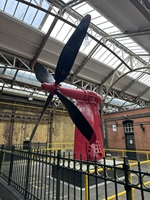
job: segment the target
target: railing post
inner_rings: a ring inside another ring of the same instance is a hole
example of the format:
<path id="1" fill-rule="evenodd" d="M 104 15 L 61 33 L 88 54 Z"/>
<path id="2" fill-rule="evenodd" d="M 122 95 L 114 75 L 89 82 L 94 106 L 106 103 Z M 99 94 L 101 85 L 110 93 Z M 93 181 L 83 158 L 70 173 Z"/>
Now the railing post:
<path id="1" fill-rule="evenodd" d="M 148 164 L 148 172 L 150 172 L 150 162 L 149 157 L 149 153 L 146 153 L 147 161 L 149 161 Z"/>
<path id="2" fill-rule="evenodd" d="M 27 163 L 26 176 L 25 190 L 25 192 L 24 199 L 28 199 L 28 192 L 29 184 L 30 170 L 31 154 L 31 146 L 28 152 Z"/>
<path id="3" fill-rule="evenodd" d="M 61 173 L 60 169 L 61 171 L 60 165 L 61 151 L 62 150 L 58 150 L 57 155 L 57 179 L 56 192 L 56 200 L 60 200 L 60 173 L 61 175 L 60 171 Z"/>
<path id="4" fill-rule="evenodd" d="M 131 196 L 132 194 L 131 199 L 134 200 L 134 190 L 135 189 L 131 188 Z M 133 180 L 131 172 L 129 175 L 129 180 L 131 184 Z"/>
<path id="5" fill-rule="evenodd" d="M 148 162 L 148 172 L 150 172 L 150 159 Z"/>
<path id="6" fill-rule="evenodd" d="M 88 200 L 89 195 L 88 194 L 88 175 L 86 174 L 84 175 L 85 181 L 84 179 L 85 183 L 85 200 Z"/>
<path id="7" fill-rule="evenodd" d="M 132 189 L 130 185 L 129 176 L 130 178 L 129 174 L 130 176 L 130 165 L 129 165 L 127 156 L 124 157 L 124 162 L 123 166 L 125 177 L 125 184 L 126 196 L 127 200 L 132 200 Z"/>
<path id="8" fill-rule="evenodd" d="M 122 150 L 122 158 L 124 158 L 125 154 L 124 150 Z"/>
<path id="9" fill-rule="evenodd" d="M 4 150 L 4 145 L 2 145 L 0 155 L 0 176 L 1 176 L 3 164 L 4 162 L 4 155 L 3 148 Z"/>
<path id="10" fill-rule="evenodd" d="M 10 164 L 9 171 L 8 184 L 9 186 L 11 183 L 12 175 L 13 169 L 14 155 L 15 146 L 12 146 L 12 151 L 10 157 Z"/>

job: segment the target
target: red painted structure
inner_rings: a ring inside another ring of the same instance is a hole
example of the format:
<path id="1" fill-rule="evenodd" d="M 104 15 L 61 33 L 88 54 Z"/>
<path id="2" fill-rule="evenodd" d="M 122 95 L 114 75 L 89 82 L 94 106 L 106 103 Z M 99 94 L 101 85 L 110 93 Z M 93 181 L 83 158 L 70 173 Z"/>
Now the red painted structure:
<path id="1" fill-rule="evenodd" d="M 74 152 L 76 159 L 89 160 L 93 161 L 94 159 L 99 160 L 103 158 L 104 156 L 103 143 L 103 139 L 101 129 L 101 121 L 99 112 L 98 107 L 102 100 L 101 96 L 94 92 L 86 90 L 79 89 L 65 88 L 61 87 L 61 85 L 52 84 L 46 83 L 42 83 L 42 89 L 48 91 L 53 94 L 55 90 L 58 90 L 64 95 L 77 100 L 77 104 L 76 105 L 93 128 L 95 134 L 94 135 L 93 140 L 90 142 L 83 136 L 79 130 L 75 127 L 74 150 Z"/>

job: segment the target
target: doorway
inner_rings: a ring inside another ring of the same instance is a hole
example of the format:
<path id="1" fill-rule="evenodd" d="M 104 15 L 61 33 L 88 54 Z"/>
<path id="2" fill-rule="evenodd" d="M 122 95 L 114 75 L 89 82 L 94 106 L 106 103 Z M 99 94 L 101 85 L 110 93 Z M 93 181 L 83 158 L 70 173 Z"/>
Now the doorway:
<path id="1" fill-rule="evenodd" d="M 131 150 L 131 152 L 129 152 L 128 152 L 125 154 L 129 157 L 127 158 L 131 160 L 136 160 L 136 152 L 132 152 L 133 151 L 137 150 L 136 149 L 134 134 L 133 121 L 131 120 L 125 120 L 127 121 L 123 121 L 124 129 L 125 138 L 125 142 L 126 150 L 130 150 L 129 151 Z"/>

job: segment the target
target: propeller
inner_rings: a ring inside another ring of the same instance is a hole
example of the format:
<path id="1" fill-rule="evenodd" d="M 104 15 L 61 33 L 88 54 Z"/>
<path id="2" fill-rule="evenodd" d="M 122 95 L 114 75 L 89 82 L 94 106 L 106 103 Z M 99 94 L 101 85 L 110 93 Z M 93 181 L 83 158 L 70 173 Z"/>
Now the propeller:
<path id="1" fill-rule="evenodd" d="M 49 73 L 47 71 L 40 63 L 36 63 L 36 65 L 34 67 L 35 74 L 38 81 L 42 83 L 44 82 L 49 83 L 54 83 L 55 80 L 54 80 L 53 76 Z"/>
<path id="2" fill-rule="evenodd" d="M 72 120 L 76 126 L 86 139 L 92 143 L 94 143 L 96 139 L 96 136 L 93 129 L 89 123 L 77 107 L 67 98 L 61 93 L 57 87 L 58 86 L 60 82 L 62 82 L 66 79 L 69 74 L 77 55 L 79 51 L 81 45 L 84 39 L 87 32 L 87 30 L 89 26 L 91 17 L 90 15 L 86 15 L 81 21 L 68 41 L 64 47 L 60 55 L 57 65 L 55 73 L 54 80 L 52 76 L 52 75 L 48 73 L 48 72 L 41 64 L 37 62 L 34 67 L 35 72 L 37 80 L 42 83 L 46 82 L 51 84 L 53 83 L 56 87 L 56 88 L 53 93 L 50 94 L 47 99 L 44 105 L 43 109 L 39 118 L 32 132 L 30 139 L 30 141 L 32 140 L 39 123 L 46 109 L 50 103 L 52 99 L 54 94 L 56 94 L 65 106 L 67 109 L 70 116 Z"/>

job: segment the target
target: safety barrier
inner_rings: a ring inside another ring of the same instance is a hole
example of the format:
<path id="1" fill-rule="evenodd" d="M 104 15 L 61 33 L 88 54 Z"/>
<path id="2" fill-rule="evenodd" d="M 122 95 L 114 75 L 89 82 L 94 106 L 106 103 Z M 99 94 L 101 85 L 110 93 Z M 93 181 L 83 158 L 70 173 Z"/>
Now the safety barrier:
<path id="1" fill-rule="evenodd" d="M 108 148 L 104 149 L 106 157 L 114 158 L 114 157 L 118 159 L 122 159 L 130 153 L 135 153 L 136 155 L 136 159 L 139 160 L 149 160 L 150 158 L 150 151 L 134 150 L 116 149 L 111 149 Z M 49 142 L 43 143 L 38 142 L 36 143 L 31 143 L 31 148 L 36 149 L 41 149 L 55 151 L 61 150 L 64 151 L 73 152 L 74 144 L 73 142 L 59 142 L 47 143 Z M 15 144 L 15 148 L 19 149 L 21 148 L 22 150 L 23 146 L 22 144 Z"/>
<path id="2" fill-rule="evenodd" d="M 147 176 L 149 176 L 149 181 L 144 182 L 144 179 L 146 175 L 144 173 L 142 177 L 140 174 L 140 170 L 139 172 L 138 172 L 134 170 L 131 170 L 132 167 L 144 165 L 146 164 L 147 166 L 148 172 L 150 172 L 150 160 L 148 160 L 146 161 L 130 163 L 126 162 L 128 163 L 127 166 L 128 166 L 130 171 L 128 175 L 128 179 L 130 184 L 130 188 L 132 185 L 132 187 L 128 194 L 129 195 L 128 199 L 134 200 L 135 199 L 134 196 L 135 190 L 140 189 L 136 187 L 139 186 L 139 188 L 141 183 L 146 189 L 147 185 L 148 185 L 150 185 L 150 174 Z M 102 199 L 105 200 L 114 200 L 120 197 L 127 195 L 126 190 L 123 191 L 118 193 L 114 195 L 108 196 L 109 197 Z M 88 176 L 86 173 L 85 178 L 85 199 L 88 200 L 89 200 L 88 191 L 89 193 L 88 180 Z M 99 173 L 103 172 L 103 168 L 99 168 L 101 169 L 97 169 L 97 173 Z M 117 173 L 114 173 L 114 180 L 117 180 L 118 178 Z M 92 169 L 91 171 L 90 169 L 90 174 L 92 174 L 96 173 L 94 169 Z M 133 176 L 135 178 L 134 176 L 137 176 L 136 184 L 134 179 L 134 183 L 133 181 Z M 108 167 L 106 170 L 106 175 L 108 170 L 110 170 L 112 169 Z M 122 168 L 122 165 L 119 166 Z M 149 190 L 150 190 L 150 186 L 149 186 Z M 139 175 L 141 176 L 140 178 Z M 142 189 L 141 191 L 143 192 Z M 135 185 L 135 189 L 134 187 Z M 143 197 L 142 199 L 144 199 Z M 114 161 L 115 163 L 115 160 Z"/>
<path id="3" fill-rule="evenodd" d="M 149 160 L 150 158 L 150 151 L 137 150 L 133 150 L 117 149 L 112 149 L 106 148 L 105 150 L 105 154 L 108 155 L 110 156 L 108 157 L 116 157 L 118 160 L 119 158 L 122 159 L 125 155 L 126 157 L 128 153 L 134 153 L 136 155 L 136 159 L 139 160 Z"/>
<path id="4" fill-rule="evenodd" d="M 82 161 L 82 154 L 80 161 L 72 158 L 71 154 L 59 151 L 42 150 L 38 149 L 35 150 L 31 149 L 24 151 L 21 149 L 16 149 L 14 146 L 10 148 L 3 145 L 0 148 L 0 180 L 4 180 L 8 185 L 12 187 L 22 195 L 23 199 L 36 199 L 45 200 L 54 199 L 58 200 L 62 199 L 87 200 L 118 199 L 118 197 L 124 195 L 127 200 L 147 200 L 150 196 L 150 183 L 149 160 L 140 162 L 129 163 L 127 157 L 125 157 L 119 161 L 114 158 L 112 160 L 105 158 L 99 162 Z"/>

